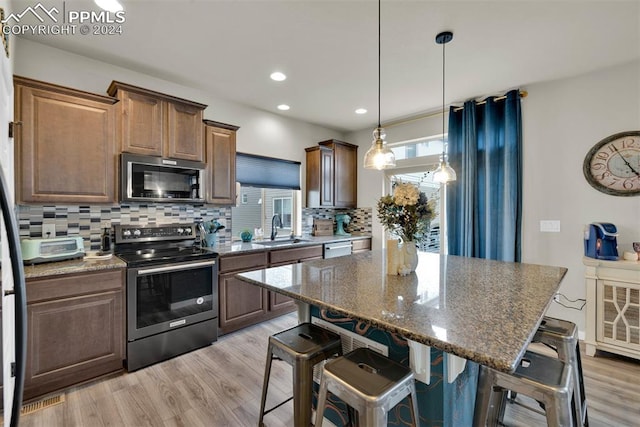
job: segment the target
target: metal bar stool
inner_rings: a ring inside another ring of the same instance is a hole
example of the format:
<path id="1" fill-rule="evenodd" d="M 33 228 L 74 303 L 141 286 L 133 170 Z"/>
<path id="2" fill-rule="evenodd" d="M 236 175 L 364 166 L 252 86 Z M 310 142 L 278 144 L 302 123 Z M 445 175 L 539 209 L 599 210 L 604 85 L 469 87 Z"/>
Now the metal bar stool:
<path id="1" fill-rule="evenodd" d="M 410 403 L 414 426 L 419 425 L 419 421 L 416 391 L 413 373 L 411 369 L 371 350 L 364 348 L 359 348 L 343 356 L 328 362 L 324 365 L 321 380 L 316 415 L 316 427 L 322 425 L 328 391 L 349 405 L 351 409 L 358 411 L 358 425 L 369 427 L 378 427 L 387 426 L 387 413 L 407 396 L 411 394 Z"/>
<path id="2" fill-rule="evenodd" d="M 261 402 L 259 422 L 260 427 L 264 426 L 263 419 L 265 415 L 293 399 L 294 403 L 294 427 L 308 427 L 311 421 L 312 409 L 313 379 L 313 367 L 318 363 L 334 356 L 342 354 L 342 349 L 340 336 L 330 331 L 310 323 L 304 323 L 297 326 L 270 336 L 269 340 Z M 265 411 L 265 407 L 272 362 L 276 357 L 290 364 L 293 369 L 293 396 L 270 409 Z"/>
<path id="3" fill-rule="evenodd" d="M 566 363 L 570 364 L 573 370 L 574 386 L 574 395 L 576 412 L 575 419 L 581 421 L 582 425 L 588 426 L 587 405 L 579 344 L 578 329 L 574 323 L 563 320 L 545 316 L 542 321 L 534 337 L 533 342 L 540 342 L 556 350 L 559 359 Z"/>
<path id="4" fill-rule="evenodd" d="M 474 426 L 498 426 L 501 409 L 508 389 L 532 398 L 544 405 L 548 427 L 568 427 L 572 425 L 574 412 L 572 406 L 573 386 L 573 375 L 571 366 L 557 359 L 526 350 L 519 366 L 513 374 L 500 372 L 482 365 L 480 371 L 474 417 Z"/>
<path id="5" fill-rule="evenodd" d="M 580 420 L 575 425 L 583 425 L 588 427 L 587 405 L 579 345 L 578 328 L 574 323 L 567 321 L 546 316 L 545 315 L 532 341 L 542 343 L 556 351 L 558 359 L 570 365 L 573 371 L 574 384 L 573 405 L 575 411 L 574 420 Z M 503 420 L 505 404 L 503 402 L 500 412 L 500 422 Z M 511 400 L 515 400 L 515 393 L 512 393 Z"/>

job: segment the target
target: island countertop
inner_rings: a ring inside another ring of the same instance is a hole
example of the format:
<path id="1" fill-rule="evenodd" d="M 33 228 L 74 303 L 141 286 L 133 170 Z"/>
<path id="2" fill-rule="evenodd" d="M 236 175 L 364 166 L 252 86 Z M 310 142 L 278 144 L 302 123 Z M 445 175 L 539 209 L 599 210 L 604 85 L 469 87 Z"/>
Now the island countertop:
<path id="1" fill-rule="evenodd" d="M 419 263 L 415 273 L 405 276 L 386 275 L 384 251 L 371 251 L 333 259 L 317 260 L 242 273 L 235 276 L 239 279 L 291 297 L 304 303 L 328 309 L 371 324 L 381 329 L 400 334 L 406 338 L 505 372 L 514 371 L 562 280 L 566 273 L 566 268 L 424 253 L 419 253 Z"/>

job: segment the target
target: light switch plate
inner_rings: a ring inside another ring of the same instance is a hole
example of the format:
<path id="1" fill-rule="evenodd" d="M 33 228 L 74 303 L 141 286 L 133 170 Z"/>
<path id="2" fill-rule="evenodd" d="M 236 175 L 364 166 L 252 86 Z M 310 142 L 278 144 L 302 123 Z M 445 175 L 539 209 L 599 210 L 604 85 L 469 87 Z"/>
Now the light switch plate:
<path id="1" fill-rule="evenodd" d="M 42 238 L 52 238 L 56 237 L 55 226 L 55 224 L 43 224 L 42 227 Z"/>
<path id="2" fill-rule="evenodd" d="M 540 231 L 543 232 L 560 232 L 560 221 L 558 220 L 541 220 L 540 223 Z"/>

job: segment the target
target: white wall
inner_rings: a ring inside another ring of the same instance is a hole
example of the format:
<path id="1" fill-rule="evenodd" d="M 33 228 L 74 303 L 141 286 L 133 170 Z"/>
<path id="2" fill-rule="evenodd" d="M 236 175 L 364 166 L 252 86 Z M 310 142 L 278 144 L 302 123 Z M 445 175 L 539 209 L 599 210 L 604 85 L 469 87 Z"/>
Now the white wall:
<path id="1" fill-rule="evenodd" d="M 585 155 L 593 145 L 609 135 L 626 130 L 640 130 L 640 61 L 575 77 L 523 87 L 530 95 L 522 100 L 523 122 L 523 262 L 561 266 L 569 270 L 559 290 L 570 299 L 585 298 L 583 255 L 583 225 L 598 221 L 615 223 L 619 232 L 619 251 L 631 250 L 631 242 L 640 240 L 640 197 L 616 197 L 603 194 L 592 188 L 583 177 L 582 168 Z M 436 117 L 388 129 L 387 141 L 394 142 L 441 133 L 441 117 Z M 375 206 L 376 201 L 383 193 L 383 173 L 359 168 L 358 206 Z M 550 315 L 573 321 L 584 331 L 585 312 L 564 308 L 554 302 L 548 311 Z M 364 155 L 371 143 L 371 129 L 348 134 L 345 140 L 359 145 L 360 166 Z M 561 233 L 540 233 L 539 220 L 561 220 Z M 374 208 L 373 234 L 375 247 L 380 248 L 382 229 L 376 218 Z"/>
<path id="2" fill-rule="evenodd" d="M 583 226 L 595 221 L 612 222 L 617 226 L 619 234 L 619 251 L 631 250 L 631 242 L 640 240 L 640 197 L 615 197 L 598 192 L 589 185 L 583 176 L 582 167 L 586 153 L 600 140 L 617 132 L 640 129 L 640 61 L 567 79 L 528 86 L 529 96 L 523 100 L 524 179 L 523 262 L 564 266 L 569 270 L 559 290 L 570 299 L 585 298 L 583 255 Z M 553 303 L 549 311 L 550 315 L 573 321 L 584 331 L 585 312 L 567 309 Z M 539 220 L 561 220 L 561 233 L 540 233 Z"/>
<path id="3" fill-rule="evenodd" d="M 304 162 L 305 158 L 304 148 L 330 138 L 343 139 L 343 133 L 246 106 L 219 98 L 215 95 L 147 75 L 71 53 L 29 40 L 17 37 L 11 37 L 16 46 L 14 72 L 18 75 L 104 95 L 112 80 L 116 80 L 209 105 L 203 116 L 208 119 L 240 126 L 237 136 L 237 151 Z M 216 78 L 213 72 L 210 78 Z"/>

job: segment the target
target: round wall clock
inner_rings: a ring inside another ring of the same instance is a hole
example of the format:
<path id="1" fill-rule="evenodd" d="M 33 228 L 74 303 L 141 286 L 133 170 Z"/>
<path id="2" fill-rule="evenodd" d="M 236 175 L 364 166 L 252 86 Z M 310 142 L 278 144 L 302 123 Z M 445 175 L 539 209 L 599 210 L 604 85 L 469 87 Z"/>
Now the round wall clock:
<path id="1" fill-rule="evenodd" d="M 635 196 L 640 195 L 640 131 L 628 131 L 612 135 L 595 144 L 587 154 L 583 164 L 583 172 L 586 179 L 592 187 L 604 193 L 617 196 Z"/>

